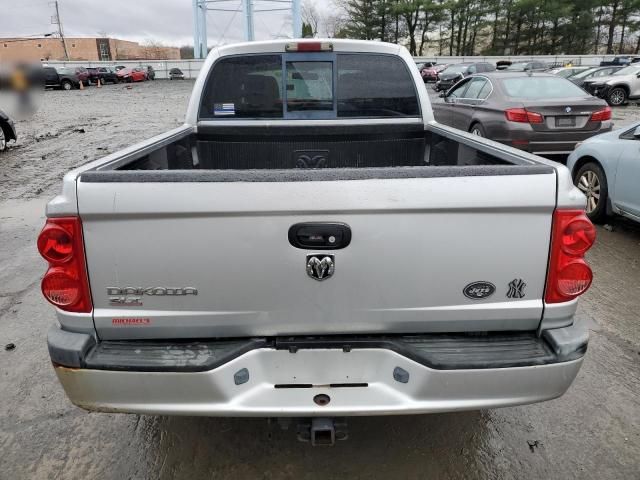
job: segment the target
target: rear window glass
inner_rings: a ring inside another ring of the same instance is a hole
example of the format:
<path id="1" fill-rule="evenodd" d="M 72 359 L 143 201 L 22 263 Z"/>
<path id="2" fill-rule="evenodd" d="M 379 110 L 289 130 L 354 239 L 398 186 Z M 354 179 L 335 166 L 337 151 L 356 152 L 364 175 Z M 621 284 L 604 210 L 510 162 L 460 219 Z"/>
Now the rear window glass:
<path id="1" fill-rule="evenodd" d="M 338 117 L 392 117 L 419 116 L 419 106 L 413 79 L 402 59 L 390 56 L 359 54 L 332 54 L 316 59 L 300 58 L 290 55 L 284 57 L 285 76 L 283 80 L 283 58 L 281 54 L 230 57 L 221 59 L 214 67 L 205 87 L 200 109 L 200 118 L 213 119 L 228 118 L 327 118 L 337 114 Z"/>
<path id="2" fill-rule="evenodd" d="M 566 79 L 557 77 L 523 77 L 521 78 L 515 78 L 503 79 L 502 82 L 507 96 L 515 98 L 528 99 L 562 98 L 571 97 L 582 97 L 587 95 L 584 91 L 573 83 Z"/>
<path id="3" fill-rule="evenodd" d="M 200 118 L 283 118 L 282 91 L 282 67 L 280 55 L 254 55 L 223 58 L 215 65 L 205 90 L 200 112 Z"/>
<path id="4" fill-rule="evenodd" d="M 415 88 L 413 80 L 403 61 L 398 57 L 379 55 L 347 54 L 340 54 L 337 59 L 338 83 L 337 87 L 338 107 L 338 117 L 380 117 L 419 116 L 419 107 Z"/>
<path id="5" fill-rule="evenodd" d="M 333 110 L 333 62 L 317 61 L 290 61 L 286 63 L 287 87 L 287 110 L 292 111 L 315 110 Z"/>

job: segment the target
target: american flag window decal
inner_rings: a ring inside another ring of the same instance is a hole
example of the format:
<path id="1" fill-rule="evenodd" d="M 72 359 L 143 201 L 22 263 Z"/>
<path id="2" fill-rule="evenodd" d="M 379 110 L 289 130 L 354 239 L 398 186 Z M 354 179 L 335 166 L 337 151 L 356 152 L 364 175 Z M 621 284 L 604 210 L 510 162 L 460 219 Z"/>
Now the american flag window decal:
<path id="1" fill-rule="evenodd" d="M 235 108 L 234 103 L 215 103 L 214 106 L 214 115 L 218 116 L 231 115 L 235 115 Z"/>

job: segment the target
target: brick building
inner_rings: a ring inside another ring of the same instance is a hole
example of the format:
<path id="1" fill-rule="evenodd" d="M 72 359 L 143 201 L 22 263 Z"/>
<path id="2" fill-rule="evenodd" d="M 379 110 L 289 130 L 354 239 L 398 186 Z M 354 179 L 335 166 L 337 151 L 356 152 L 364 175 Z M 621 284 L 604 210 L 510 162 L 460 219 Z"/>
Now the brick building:
<path id="1" fill-rule="evenodd" d="M 171 60 L 180 59 L 180 50 L 176 47 L 168 47 L 152 45 L 141 45 L 135 42 L 111 38 L 81 37 L 83 38 L 66 37 L 66 45 L 70 61 L 101 61 L 162 59 Z M 46 38 L 25 39 L 17 38 L 0 38 L 0 61 L 46 61 L 65 60 L 64 48 L 60 38 L 48 37 Z"/>

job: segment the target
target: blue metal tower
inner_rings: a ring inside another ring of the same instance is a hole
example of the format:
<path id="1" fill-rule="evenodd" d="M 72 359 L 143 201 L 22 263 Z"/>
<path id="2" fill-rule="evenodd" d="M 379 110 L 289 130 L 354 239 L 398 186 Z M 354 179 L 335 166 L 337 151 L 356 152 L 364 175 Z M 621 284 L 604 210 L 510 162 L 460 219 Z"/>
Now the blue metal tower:
<path id="1" fill-rule="evenodd" d="M 292 38 L 300 38 L 302 34 L 301 0 L 241 0 L 244 19 L 244 27 L 245 39 L 248 41 L 254 41 L 254 13 L 264 12 L 285 11 L 289 11 L 289 6 L 285 7 L 277 4 L 285 4 L 290 5 L 292 16 L 292 28 L 293 26 Z M 238 12 L 239 8 L 234 9 L 226 7 L 227 2 L 236 2 L 239 0 L 193 0 L 194 40 L 194 58 L 205 58 L 207 54 L 207 27 L 206 23 L 207 11 Z M 259 1 L 273 6 L 268 5 L 254 10 L 254 4 Z"/>

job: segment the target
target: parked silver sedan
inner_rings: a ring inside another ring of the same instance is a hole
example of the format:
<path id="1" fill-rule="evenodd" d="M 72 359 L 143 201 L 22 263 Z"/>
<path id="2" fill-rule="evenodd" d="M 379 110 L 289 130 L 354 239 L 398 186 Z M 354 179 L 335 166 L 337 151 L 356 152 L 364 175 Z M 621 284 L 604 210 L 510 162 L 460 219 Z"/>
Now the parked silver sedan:
<path id="1" fill-rule="evenodd" d="M 471 76 L 460 81 L 432 104 L 436 120 L 441 123 L 507 144 L 536 154 L 566 154 L 572 152 L 576 144 L 598 134 L 610 131 L 612 127 L 610 108 L 604 100 L 593 97 L 565 78 L 545 73 L 489 72 Z"/>
<path id="2" fill-rule="evenodd" d="M 587 215 L 594 221 L 602 221 L 607 214 L 620 214 L 640 222 L 640 123 L 594 137 L 580 144 L 568 158 L 567 166 L 571 171 L 576 185 L 587 197 Z"/>

